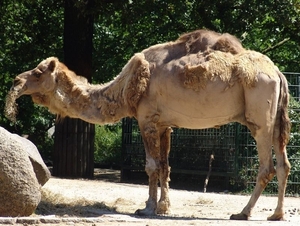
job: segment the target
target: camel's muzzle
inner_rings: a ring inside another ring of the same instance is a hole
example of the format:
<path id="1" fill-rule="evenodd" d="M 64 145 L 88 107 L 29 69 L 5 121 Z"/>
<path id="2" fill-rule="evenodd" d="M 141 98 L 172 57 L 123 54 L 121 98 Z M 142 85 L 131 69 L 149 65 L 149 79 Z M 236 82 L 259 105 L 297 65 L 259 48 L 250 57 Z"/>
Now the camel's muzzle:
<path id="1" fill-rule="evenodd" d="M 22 95 L 22 93 L 26 90 L 26 86 L 22 80 L 22 79 L 17 76 L 14 80 L 13 83 L 12 88 L 11 86 L 10 91 L 13 91 L 18 93 L 18 97 Z"/>
<path id="2" fill-rule="evenodd" d="M 16 77 L 13 82 L 13 84 L 11 88 L 11 90 L 15 90 L 15 88 L 21 84 L 21 79 L 17 77 Z"/>

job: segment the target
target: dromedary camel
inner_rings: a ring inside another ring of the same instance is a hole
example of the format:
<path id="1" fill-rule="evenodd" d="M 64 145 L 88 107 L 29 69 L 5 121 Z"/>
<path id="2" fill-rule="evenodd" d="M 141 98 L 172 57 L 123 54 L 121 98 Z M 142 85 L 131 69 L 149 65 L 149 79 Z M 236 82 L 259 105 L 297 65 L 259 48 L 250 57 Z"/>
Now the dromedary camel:
<path id="1" fill-rule="evenodd" d="M 149 177 L 149 197 L 144 208 L 135 212 L 141 215 L 150 215 L 168 213 L 170 205 L 168 193 L 170 168 L 168 161 L 168 156 L 170 149 L 170 141 L 171 127 L 180 127 L 194 129 L 199 129 L 219 126 L 231 122 L 238 122 L 248 127 L 257 144 L 260 165 L 255 188 L 249 201 L 241 213 L 232 215 L 230 219 L 243 220 L 248 219 L 257 200 L 269 181 L 277 174 L 279 188 L 278 195 L 278 203 L 274 213 L 268 220 L 280 220 L 284 218 L 283 202 L 290 166 L 287 156 L 286 147 L 289 138 L 290 122 L 287 111 L 289 95 L 287 82 L 284 76 L 269 58 L 257 52 L 244 49 L 236 38 L 228 34 L 221 34 L 204 30 L 200 30 L 180 36 L 176 41 L 152 46 L 133 56 L 114 80 L 104 85 L 93 85 L 70 70 L 56 58 L 50 57 L 40 63 L 36 68 L 18 75 L 9 94 L 17 98 L 23 95 L 30 95 L 35 103 L 48 107 L 50 111 L 62 117 L 67 116 L 98 124 L 114 123 L 125 117 L 135 117 L 138 121 L 146 152 L 146 164 L 145 169 Z M 275 170 L 272 158 L 272 145 L 276 156 L 277 165 Z M 161 199 L 157 202 L 158 181 L 160 181 L 161 191 Z"/>

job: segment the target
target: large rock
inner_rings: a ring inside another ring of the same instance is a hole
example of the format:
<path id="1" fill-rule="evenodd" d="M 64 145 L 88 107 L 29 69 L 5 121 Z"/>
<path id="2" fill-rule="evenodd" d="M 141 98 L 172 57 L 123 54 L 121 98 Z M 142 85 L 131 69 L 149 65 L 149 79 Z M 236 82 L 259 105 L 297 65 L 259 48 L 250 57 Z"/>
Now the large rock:
<path id="1" fill-rule="evenodd" d="M 31 162 L 38 181 L 42 186 L 50 179 L 51 175 L 51 174 L 48 168 L 45 164 L 38 150 L 34 144 L 30 141 L 27 139 L 20 136 L 16 134 L 11 134 L 13 140 L 14 138 L 15 140 L 15 141 L 20 143 L 25 151 L 26 151 Z"/>
<path id="2" fill-rule="evenodd" d="M 34 145 L 25 139 L 18 136 L 19 135 L 12 134 L 0 127 L 0 216 L 27 216 L 32 214 L 41 200 L 41 196 L 40 187 L 50 178 L 46 179 L 51 174 L 45 172 L 41 173 L 44 169 L 43 163 L 41 164 L 42 160 Z M 40 175 L 48 175 L 46 177 Z M 39 177 L 39 180 L 36 178 Z"/>

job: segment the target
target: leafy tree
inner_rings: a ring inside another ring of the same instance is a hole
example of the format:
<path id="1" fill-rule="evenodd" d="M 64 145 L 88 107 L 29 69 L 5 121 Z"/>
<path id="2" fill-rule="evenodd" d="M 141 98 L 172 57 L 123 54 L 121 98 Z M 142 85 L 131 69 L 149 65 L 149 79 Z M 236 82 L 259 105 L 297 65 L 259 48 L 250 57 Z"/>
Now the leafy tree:
<path id="1" fill-rule="evenodd" d="M 177 39 L 180 34 L 200 28 L 206 28 L 220 32 L 227 32 L 235 35 L 242 40 L 243 45 L 247 48 L 266 53 L 283 71 L 300 71 L 299 61 L 300 47 L 300 0 L 268 0 L 264 1 L 252 0 L 217 0 L 205 1 L 183 0 L 174 1 L 170 0 L 130 0 L 126 1 L 110 0 L 96 0 L 93 8 L 84 13 L 94 14 L 93 61 L 93 83 L 105 82 L 110 80 L 119 73 L 121 69 L 133 54 L 151 45 Z M 0 2 L 1 25 L 0 36 L 0 76 L 2 83 L 0 89 L 0 111 L 3 111 L 5 97 L 15 75 L 33 67 L 44 58 L 53 55 L 63 59 L 64 1 L 44 0 L 28 0 L 16 1 L 4 0 Z M 44 144 L 47 138 L 47 130 L 54 124 L 54 117 L 49 114 L 46 109 L 33 105 L 29 97 L 23 97 L 18 100 L 19 106 L 18 124 L 12 125 L 0 114 L 0 125 L 14 132 L 21 134 L 29 134 L 36 144 L 40 145 L 40 150 L 45 149 Z M 76 1 L 76 5 L 79 10 L 84 11 L 84 0 Z"/>
<path id="2" fill-rule="evenodd" d="M 62 56 L 62 9 L 59 1 L 47 0 L 43 1 L 39 0 L 31 2 L 21 1 L 12 1 L 4 0 L 0 5 L 0 12 L 1 16 L 0 25 L 2 29 L 0 31 L 0 41 L 1 45 L 0 52 L 0 74 L 2 83 L 0 89 L 0 111 L 3 112 L 5 98 L 15 76 L 23 71 L 28 70 L 36 66 L 36 64 L 49 55 Z M 30 97 L 23 97 L 17 101 L 19 106 L 19 111 L 17 125 L 12 125 L 1 113 L 0 118 L 0 125 L 12 132 L 20 134 L 27 134 L 32 141 L 37 145 L 45 158 L 50 159 L 50 154 L 52 141 L 48 137 L 47 130 L 54 124 L 54 116 L 48 113 L 46 109 L 33 105 Z"/>
<path id="3" fill-rule="evenodd" d="M 95 23 L 94 48 L 95 46 L 94 58 L 96 67 L 95 70 L 94 80 L 98 82 L 106 82 L 119 73 L 123 66 L 130 58 L 133 54 L 155 44 L 177 39 L 180 34 L 191 30 L 188 22 L 192 4 L 184 1 L 175 2 L 170 0 L 160 1 L 144 1 L 123 1 L 118 3 L 109 1 L 102 1 L 98 8 L 100 13 Z"/>
<path id="4" fill-rule="evenodd" d="M 281 1 L 273 0 L 262 1 L 242 0 L 238 1 L 230 0 L 231 1 L 223 0 L 220 1 L 214 0 L 212 1 L 201 1 L 195 2 L 192 19 L 196 22 L 200 17 L 202 26 L 221 32 L 228 32 L 234 34 L 243 41 L 243 45 L 254 50 L 265 53 L 284 71 L 299 71 L 299 51 L 296 52 L 292 50 L 299 49 L 300 29 L 299 30 L 300 21 L 300 0 L 285 0 Z"/>
<path id="5" fill-rule="evenodd" d="M 95 71 L 94 80 L 97 82 L 106 82 L 119 73 L 122 67 L 133 54 L 142 50 L 153 44 L 174 40 L 181 34 L 185 32 L 201 28 L 205 28 L 221 32 L 227 32 L 235 35 L 242 40 L 243 44 L 246 48 L 252 49 L 266 53 L 283 71 L 300 71 L 299 64 L 299 57 L 300 51 L 292 51 L 299 48 L 300 38 L 299 13 L 299 0 L 285 0 L 278 2 L 277 0 L 259 1 L 241 0 L 237 1 L 233 0 L 192 1 L 182 0 L 174 1 L 170 0 L 158 1 L 143 0 L 139 1 L 113 1 L 103 0 L 97 2 L 96 11 L 99 13 L 95 20 L 95 26 L 94 45 L 95 49 L 94 58 Z"/>

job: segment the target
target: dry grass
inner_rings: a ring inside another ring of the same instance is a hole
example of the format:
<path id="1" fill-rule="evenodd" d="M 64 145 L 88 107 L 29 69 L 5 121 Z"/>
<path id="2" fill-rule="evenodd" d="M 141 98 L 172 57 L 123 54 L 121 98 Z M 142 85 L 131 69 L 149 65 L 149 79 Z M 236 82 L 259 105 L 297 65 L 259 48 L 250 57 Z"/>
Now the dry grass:
<path id="1" fill-rule="evenodd" d="M 43 188 L 42 193 L 42 199 L 37 208 L 35 212 L 36 215 L 55 215 L 63 217 L 96 217 L 106 213 L 112 213 L 116 212 L 116 208 L 107 206 L 105 203 L 101 202 L 92 201 L 84 199 L 75 199 L 67 198 L 59 194 L 54 193 Z"/>
<path id="2" fill-rule="evenodd" d="M 18 92 L 13 90 L 12 90 L 7 94 L 6 99 L 4 111 L 5 116 L 11 121 L 15 123 L 16 121 L 16 116 L 18 112 L 17 107 L 18 107 L 16 101 L 16 100 L 18 96 Z"/>

